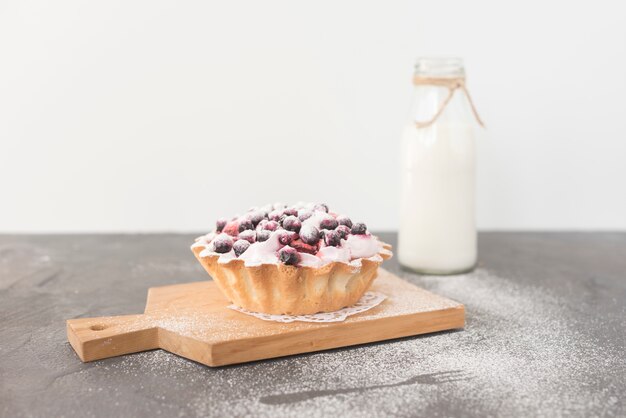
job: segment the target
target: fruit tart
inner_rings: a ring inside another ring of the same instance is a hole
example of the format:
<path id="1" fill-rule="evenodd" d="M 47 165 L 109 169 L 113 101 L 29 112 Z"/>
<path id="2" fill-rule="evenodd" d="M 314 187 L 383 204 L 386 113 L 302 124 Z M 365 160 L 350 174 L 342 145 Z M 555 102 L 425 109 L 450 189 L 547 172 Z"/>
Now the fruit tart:
<path id="1" fill-rule="evenodd" d="M 198 238 L 191 248 L 196 257 L 229 301 L 248 310 L 262 313 L 300 315 L 335 311 L 354 304 L 360 299 L 376 277 L 379 265 L 392 256 L 391 246 L 381 241 L 369 232 L 365 224 L 353 222 L 349 217 L 332 212 L 325 204 L 300 203 L 290 206 L 278 203 L 273 205 L 252 208 L 244 215 L 217 221 L 214 231 Z"/>

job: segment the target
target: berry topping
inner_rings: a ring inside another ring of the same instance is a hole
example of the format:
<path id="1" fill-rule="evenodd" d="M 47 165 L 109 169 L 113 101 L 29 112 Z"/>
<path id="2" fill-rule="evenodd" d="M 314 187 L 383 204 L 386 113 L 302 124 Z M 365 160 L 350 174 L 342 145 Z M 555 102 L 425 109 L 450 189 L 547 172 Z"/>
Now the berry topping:
<path id="1" fill-rule="evenodd" d="M 216 231 L 217 233 L 221 233 L 226 226 L 228 222 L 227 219 L 223 218 L 221 218 L 217 220 L 216 225 Z"/>
<path id="2" fill-rule="evenodd" d="M 324 237 L 324 241 L 327 246 L 339 246 L 341 242 L 341 238 L 340 234 L 336 231 L 331 230 L 329 231 L 325 231 Z"/>
<path id="3" fill-rule="evenodd" d="M 298 213 L 298 217 L 301 222 L 302 222 L 309 218 L 313 215 L 313 212 L 306 210 L 300 210 Z"/>
<path id="4" fill-rule="evenodd" d="M 293 248 L 297 249 L 298 252 L 304 253 L 308 253 L 314 255 L 317 253 L 319 249 L 318 245 L 310 245 L 305 243 L 300 239 L 296 239 L 290 244 Z"/>
<path id="5" fill-rule="evenodd" d="M 222 232 L 227 234 L 231 236 L 237 236 L 239 232 L 239 223 L 235 220 L 234 220 L 227 223 Z"/>
<path id="6" fill-rule="evenodd" d="M 254 211 L 248 215 L 248 217 L 252 222 L 255 227 L 264 219 L 266 215 L 264 212 L 260 211 Z"/>
<path id="7" fill-rule="evenodd" d="M 351 233 L 357 235 L 363 235 L 367 233 L 367 228 L 365 224 L 363 223 L 354 223 L 351 229 Z"/>
<path id="8" fill-rule="evenodd" d="M 281 262 L 287 265 L 296 265 L 300 261 L 300 257 L 296 249 L 291 247 L 287 246 L 279 250 L 278 254 Z"/>
<path id="9" fill-rule="evenodd" d="M 316 245 L 320 238 L 320 232 L 315 226 L 306 224 L 301 227 L 299 234 L 302 241 L 307 244 L 312 245 Z"/>
<path id="10" fill-rule="evenodd" d="M 216 253 L 228 253 L 232 249 L 233 245 L 233 240 L 229 235 L 222 233 L 215 238 L 212 242 L 213 248 Z"/>
<path id="11" fill-rule="evenodd" d="M 270 238 L 271 232 L 272 231 L 266 230 L 258 230 L 256 234 L 256 241 L 259 242 L 263 242 Z"/>
<path id="12" fill-rule="evenodd" d="M 278 222 L 279 221 L 280 221 L 283 214 L 283 210 L 281 209 L 278 209 L 271 211 L 268 216 L 269 220 Z"/>
<path id="13" fill-rule="evenodd" d="M 334 230 L 338 225 L 338 224 L 337 220 L 336 220 L 330 216 L 327 217 L 321 220 L 320 224 L 320 228 L 323 229 Z"/>
<path id="14" fill-rule="evenodd" d="M 343 225 L 349 228 L 350 228 L 354 225 L 353 224 L 350 218 L 344 215 L 340 215 L 342 216 L 338 216 L 336 219 L 339 225 Z"/>
<path id="15" fill-rule="evenodd" d="M 284 245 L 288 245 L 292 242 L 293 238 L 293 234 L 290 233 L 286 231 L 277 231 L 278 236 L 278 240 L 280 244 Z"/>
<path id="16" fill-rule="evenodd" d="M 315 204 L 314 206 L 314 210 L 316 211 L 320 211 L 328 213 L 329 209 L 327 205 L 322 203 L 318 204 Z"/>
<path id="17" fill-rule="evenodd" d="M 242 215 L 231 218 L 222 218 L 218 219 L 212 232 L 202 237 L 201 243 L 211 252 L 225 255 L 224 259 L 230 260 L 234 258 L 232 254 L 243 257 L 247 263 L 265 262 L 269 256 L 276 255 L 282 263 L 289 265 L 299 265 L 302 257 L 306 257 L 310 254 L 318 256 L 323 262 L 337 254 L 347 254 L 346 258 L 350 260 L 370 255 L 378 246 L 364 223 L 353 223 L 350 217 L 331 210 L 326 204 L 299 202 L 288 206 L 281 203 L 252 207 Z M 349 237 L 354 234 L 365 240 L 354 241 Z M 346 246 L 345 251 L 338 251 L 328 247 L 340 247 Z M 253 250 L 247 251 L 252 244 Z M 246 256 L 241 255 L 248 251 Z"/>
<path id="18" fill-rule="evenodd" d="M 280 224 L 278 222 L 274 221 L 266 221 L 268 222 L 264 224 L 262 228 L 265 230 L 272 231 L 274 231 L 280 228 Z"/>
<path id="19" fill-rule="evenodd" d="M 242 232 L 246 230 L 252 230 L 254 229 L 254 225 L 252 221 L 249 219 L 244 219 L 240 221 L 239 225 L 238 232 Z"/>
<path id="20" fill-rule="evenodd" d="M 246 251 L 249 247 L 251 245 L 249 241 L 242 239 L 240 239 L 234 243 L 233 248 L 234 251 L 236 256 L 238 257 Z"/>
<path id="21" fill-rule="evenodd" d="M 351 232 L 350 228 L 348 226 L 344 225 L 339 225 L 335 230 L 340 236 L 343 239 L 345 239 Z"/>
<path id="22" fill-rule="evenodd" d="M 239 234 L 238 238 L 241 240 L 245 240 L 252 244 L 256 241 L 256 232 L 252 230 L 244 230 Z"/>
<path id="23" fill-rule="evenodd" d="M 299 219 L 295 216 L 291 215 L 292 216 L 288 216 L 283 220 L 282 224 L 283 228 L 289 231 L 298 232 L 300 231 L 301 227 L 301 223 Z"/>

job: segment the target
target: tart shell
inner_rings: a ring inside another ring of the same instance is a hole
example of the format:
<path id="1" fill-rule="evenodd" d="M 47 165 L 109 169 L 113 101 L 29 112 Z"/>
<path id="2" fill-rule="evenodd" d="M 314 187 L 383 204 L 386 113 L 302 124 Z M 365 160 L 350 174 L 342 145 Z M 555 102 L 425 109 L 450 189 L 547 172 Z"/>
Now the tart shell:
<path id="1" fill-rule="evenodd" d="M 391 253 L 387 251 L 379 253 L 378 261 L 362 258 L 360 267 L 338 262 L 333 262 L 319 268 L 290 266 L 282 264 L 266 264 L 255 266 L 245 266 L 244 260 L 234 259 L 226 263 L 218 263 L 219 255 L 199 256 L 204 247 L 192 247 L 193 252 L 206 271 L 214 280 L 225 297 L 234 304 L 251 311 L 269 314 L 278 314 L 301 315 L 335 311 L 354 304 L 359 300 L 377 276 L 378 268 L 382 261 L 391 257 Z M 386 250 L 392 248 L 387 244 L 383 244 Z"/>

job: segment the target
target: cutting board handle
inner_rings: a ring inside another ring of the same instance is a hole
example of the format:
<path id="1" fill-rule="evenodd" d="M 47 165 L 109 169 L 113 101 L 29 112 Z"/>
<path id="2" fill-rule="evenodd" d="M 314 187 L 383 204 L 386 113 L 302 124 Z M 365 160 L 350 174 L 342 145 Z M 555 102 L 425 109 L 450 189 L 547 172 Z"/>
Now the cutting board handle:
<path id="1" fill-rule="evenodd" d="M 92 318 L 85 318 L 71 319 L 67 321 L 67 335 L 70 343 L 82 361 L 85 362 L 158 348 L 158 329 L 144 314 L 132 315 Z"/>

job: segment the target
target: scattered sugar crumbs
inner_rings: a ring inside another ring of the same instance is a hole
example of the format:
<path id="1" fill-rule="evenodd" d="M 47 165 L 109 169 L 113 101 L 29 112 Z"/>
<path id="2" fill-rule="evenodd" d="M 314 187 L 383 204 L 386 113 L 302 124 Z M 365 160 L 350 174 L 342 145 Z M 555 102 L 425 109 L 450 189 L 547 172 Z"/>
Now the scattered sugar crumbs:
<path id="1" fill-rule="evenodd" d="M 117 358 L 95 364 L 94 368 L 111 373 L 124 374 L 142 384 L 134 388 L 142 395 L 157 401 L 164 412 L 183 404 L 180 414 L 187 416 L 372 416 L 443 416 L 475 414 L 486 416 L 606 416 L 626 414 L 622 397 L 626 387 L 625 353 L 623 348 L 603 346 L 588 329 L 592 321 L 581 323 L 570 313 L 573 308 L 544 289 L 527 287 L 480 269 L 472 273 L 442 278 L 424 276 L 419 280 L 430 290 L 463 303 L 467 313 L 467 329 L 304 355 L 213 369 L 160 350 Z M 423 378 L 416 383 L 399 384 L 409 379 L 430 374 L 441 376 L 448 372 L 459 378 L 449 381 Z M 181 324 L 163 324 L 169 327 L 193 327 L 193 322 Z"/>

